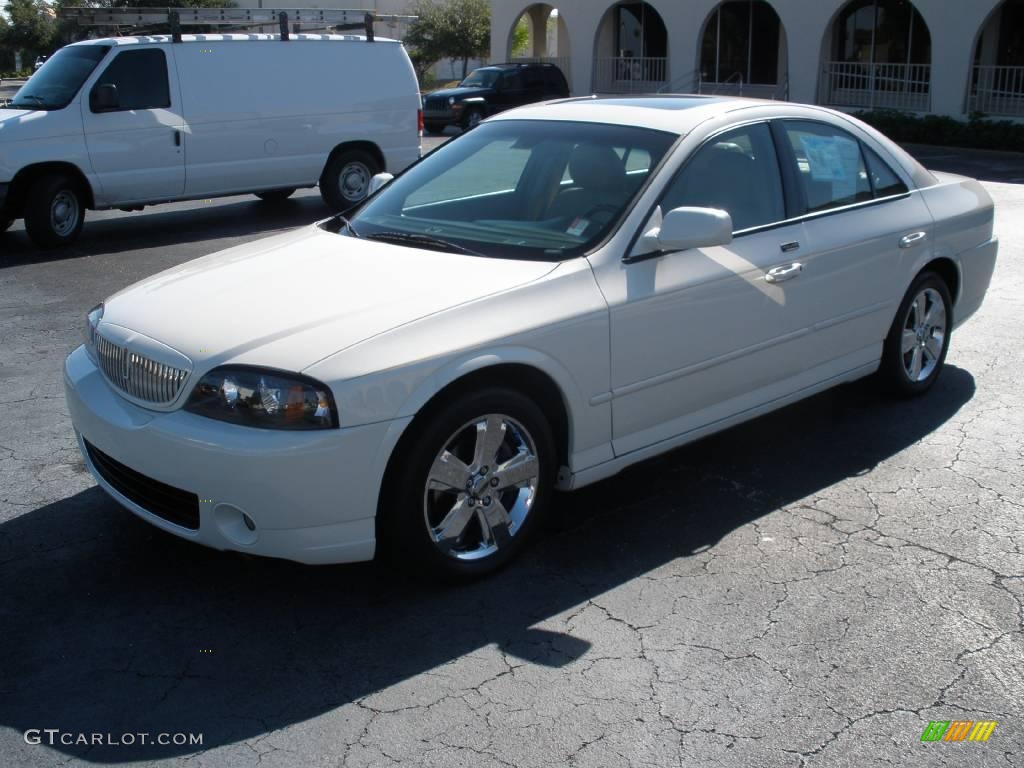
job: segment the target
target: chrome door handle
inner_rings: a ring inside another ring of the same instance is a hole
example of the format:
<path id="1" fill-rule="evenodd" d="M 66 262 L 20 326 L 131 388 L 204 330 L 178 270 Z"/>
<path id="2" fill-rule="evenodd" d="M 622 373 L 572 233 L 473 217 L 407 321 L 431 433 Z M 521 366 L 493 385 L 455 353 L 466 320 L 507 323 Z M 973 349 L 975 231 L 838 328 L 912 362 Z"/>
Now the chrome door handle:
<path id="1" fill-rule="evenodd" d="M 902 249 L 910 248 L 922 242 L 928 235 L 924 232 L 915 232 L 902 237 L 899 242 L 899 247 Z"/>
<path id="2" fill-rule="evenodd" d="M 773 283 L 779 283 L 799 276 L 802 271 L 803 267 L 802 263 L 795 262 L 789 265 L 774 268 L 768 271 L 765 277 L 766 282 Z"/>

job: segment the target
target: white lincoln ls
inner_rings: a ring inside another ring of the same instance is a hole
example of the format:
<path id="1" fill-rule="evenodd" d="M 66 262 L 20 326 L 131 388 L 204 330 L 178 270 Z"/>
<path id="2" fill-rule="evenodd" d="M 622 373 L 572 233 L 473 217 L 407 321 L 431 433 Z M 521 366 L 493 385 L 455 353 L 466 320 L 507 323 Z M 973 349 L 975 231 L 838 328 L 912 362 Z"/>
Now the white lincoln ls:
<path id="1" fill-rule="evenodd" d="M 941 372 L 952 330 L 979 309 L 991 278 L 997 251 L 991 198 L 975 180 L 927 171 L 892 142 L 850 116 L 815 107 L 725 97 L 576 98 L 507 112 L 453 140 L 383 186 L 354 212 L 183 264 L 114 294 L 88 314 L 85 341 L 65 362 L 66 393 L 81 451 L 98 484 L 130 511 L 168 532 L 210 546 L 319 564 L 363 560 L 382 550 L 436 571 L 468 577 L 492 571 L 518 553 L 550 507 L 554 488 L 572 489 L 606 478 L 631 464 L 842 383 L 876 373 L 897 396 L 924 394 Z"/>

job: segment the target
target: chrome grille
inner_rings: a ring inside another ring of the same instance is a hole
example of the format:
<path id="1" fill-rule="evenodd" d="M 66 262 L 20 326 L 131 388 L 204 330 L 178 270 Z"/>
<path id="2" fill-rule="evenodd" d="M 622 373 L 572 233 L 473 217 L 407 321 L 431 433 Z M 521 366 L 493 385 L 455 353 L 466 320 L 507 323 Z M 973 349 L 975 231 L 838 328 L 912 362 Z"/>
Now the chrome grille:
<path id="1" fill-rule="evenodd" d="M 188 371 L 160 363 L 133 352 L 108 340 L 97 333 L 94 338 L 96 351 L 100 366 L 107 379 L 115 388 L 136 399 L 156 404 L 169 404 L 176 399 L 188 375 Z"/>

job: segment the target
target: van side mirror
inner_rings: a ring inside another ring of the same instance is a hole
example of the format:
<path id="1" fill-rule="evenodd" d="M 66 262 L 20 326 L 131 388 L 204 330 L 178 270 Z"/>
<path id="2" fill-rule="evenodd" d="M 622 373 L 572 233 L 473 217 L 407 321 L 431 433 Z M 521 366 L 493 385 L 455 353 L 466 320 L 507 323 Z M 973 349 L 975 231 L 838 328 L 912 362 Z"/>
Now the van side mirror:
<path id="1" fill-rule="evenodd" d="M 649 222 L 655 225 L 645 233 L 637 245 L 646 253 L 657 251 L 679 251 L 691 249 L 726 245 L 732 242 L 733 223 L 730 214 L 723 210 L 711 208 L 689 207 L 680 207 L 670 211 L 663 217 L 659 227 L 656 221 Z"/>
<path id="2" fill-rule="evenodd" d="M 368 189 L 368 196 L 372 195 L 388 183 L 394 178 L 393 174 L 382 172 L 371 177 Z"/>
<path id="3" fill-rule="evenodd" d="M 91 107 L 94 112 L 113 111 L 119 109 L 119 99 L 116 85 L 108 83 L 100 84 L 93 90 Z"/>

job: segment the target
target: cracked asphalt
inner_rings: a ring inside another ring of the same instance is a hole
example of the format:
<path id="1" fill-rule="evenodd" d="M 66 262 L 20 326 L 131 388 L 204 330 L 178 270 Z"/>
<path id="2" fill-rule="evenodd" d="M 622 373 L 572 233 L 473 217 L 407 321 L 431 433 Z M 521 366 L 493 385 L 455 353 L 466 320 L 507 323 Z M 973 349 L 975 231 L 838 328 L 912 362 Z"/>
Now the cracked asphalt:
<path id="1" fill-rule="evenodd" d="M 85 311 L 108 294 L 164 267 L 324 215 L 314 191 L 276 209 L 245 198 L 164 206 L 138 214 L 92 214 L 77 247 L 45 256 L 30 248 L 20 223 L 0 240 L 0 765 L 9 766 L 123 764 L 174 766 L 691 766 L 753 767 L 1024 766 L 1024 387 L 1024 187 L 1000 181 L 1024 177 L 1024 158 L 922 149 L 929 165 L 981 173 L 997 202 L 1002 253 L 982 312 L 954 335 L 946 369 L 930 395 L 911 401 L 890 401 L 865 382 L 842 387 L 628 470 L 615 478 L 558 499 L 555 521 L 523 558 L 496 577 L 464 587 L 434 587 L 370 564 L 317 568 L 206 550 L 163 534 L 121 509 L 93 485 L 77 453 L 62 394 L 61 361 L 78 342 Z M 50 728 L 69 734 L 202 734 L 202 745 L 25 743 L 23 731 Z M 997 720 L 987 743 L 920 743 L 928 720 Z"/>

